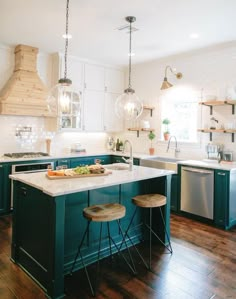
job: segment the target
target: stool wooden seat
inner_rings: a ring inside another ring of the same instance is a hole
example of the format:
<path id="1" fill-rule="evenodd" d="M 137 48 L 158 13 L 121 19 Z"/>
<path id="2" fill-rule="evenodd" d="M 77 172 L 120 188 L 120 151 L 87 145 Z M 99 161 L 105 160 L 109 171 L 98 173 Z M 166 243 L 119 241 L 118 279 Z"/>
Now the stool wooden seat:
<path id="1" fill-rule="evenodd" d="M 136 207 L 132 217 L 125 233 L 125 238 L 127 235 L 130 240 L 129 234 L 128 233 L 131 227 L 136 214 L 138 208 L 148 208 L 149 210 L 149 223 L 144 222 L 144 226 L 148 229 L 149 233 L 149 263 L 148 265 L 138 249 L 135 244 L 132 243 L 133 246 L 146 267 L 147 269 L 151 270 L 152 245 L 152 235 L 154 235 L 159 242 L 168 249 L 168 251 L 172 254 L 173 250 L 172 249 L 170 240 L 166 227 L 162 211 L 162 207 L 166 205 L 167 201 L 167 200 L 166 196 L 159 194 L 146 194 L 142 195 L 138 195 L 132 198 L 132 202 Z M 163 225 L 165 235 L 167 239 L 168 243 L 167 246 L 161 239 L 155 231 L 153 230 L 152 225 L 152 209 L 155 208 L 159 208 L 161 218 Z"/>
<path id="2" fill-rule="evenodd" d="M 145 208 L 149 208 L 160 207 L 166 205 L 166 198 L 164 195 L 158 194 L 147 194 L 143 195 L 139 195 L 132 198 L 132 202 L 137 206 Z"/>
<path id="3" fill-rule="evenodd" d="M 119 255 L 123 258 L 127 265 L 134 274 L 136 274 L 136 271 L 133 260 L 128 247 L 126 240 L 126 236 L 125 236 L 121 226 L 119 220 L 124 217 L 126 213 L 126 209 L 123 205 L 116 203 L 105 203 L 107 204 L 102 204 L 90 206 L 83 209 L 83 215 L 88 221 L 87 226 L 84 233 L 81 241 L 78 247 L 77 252 L 70 273 L 72 274 L 75 265 L 77 260 L 78 256 L 80 256 L 83 267 L 85 271 L 90 288 L 93 296 L 95 296 L 96 292 L 97 281 L 99 266 L 101 247 L 102 233 L 103 223 L 106 222 L 107 224 L 107 236 L 109 243 L 110 256 L 112 257 L 112 252 L 114 248 Z M 89 234 L 89 229 L 91 222 L 100 222 L 99 240 L 98 251 L 96 272 L 96 276 L 95 281 L 93 285 L 88 272 L 87 267 L 84 261 L 83 257 L 81 253 L 81 248 L 87 235 Z M 120 232 L 122 237 L 122 244 L 124 243 L 128 251 L 129 257 L 130 263 L 125 256 L 121 251 L 121 246 L 118 246 L 114 240 L 111 235 L 110 228 L 110 222 L 115 220 L 116 221 Z M 112 244 L 114 245 L 112 249 Z"/>
<path id="4" fill-rule="evenodd" d="M 112 221 L 120 219 L 124 217 L 126 213 L 126 210 L 124 206 L 117 203 L 109 203 L 107 204 L 94 205 L 89 207 L 88 207 L 83 210 L 83 216 L 89 220 L 91 221 L 98 222 L 103 222 Z"/>

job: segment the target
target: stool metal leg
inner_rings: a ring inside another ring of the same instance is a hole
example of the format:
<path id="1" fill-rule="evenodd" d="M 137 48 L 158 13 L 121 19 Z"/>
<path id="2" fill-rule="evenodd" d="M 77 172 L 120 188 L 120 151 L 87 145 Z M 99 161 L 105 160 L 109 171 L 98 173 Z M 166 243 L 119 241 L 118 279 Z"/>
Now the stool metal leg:
<path id="1" fill-rule="evenodd" d="M 111 240 L 110 235 L 111 237 L 110 231 L 110 227 L 109 222 L 107 222 L 107 226 L 108 238 L 109 242 L 110 256 L 111 262 L 113 257 L 111 245 Z"/>
<path id="2" fill-rule="evenodd" d="M 126 238 L 127 237 L 139 256 L 142 261 L 147 269 L 148 269 L 148 266 L 138 249 L 137 247 L 132 240 L 128 233 L 128 232 L 130 229 L 132 225 L 133 221 L 134 218 L 137 212 L 138 207 L 136 206 L 135 210 L 133 214 L 129 224 L 125 232 L 119 249 L 121 249 L 124 242 Z M 134 263 L 133 266 L 135 270 L 136 271 Z"/>
<path id="3" fill-rule="evenodd" d="M 152 231 L 153 230 L 149 229 L 149 270 L 151 269 L 151 265 L 152 249 Z M 152 225 L 152 208 L 150 208 L 149 211 L 149 226 L 151 229 Z"/>
<path id="4" fill-rule="evenodd" d="M 173 249 L 172 248 L 170 239 L 169 235 L 167 231 L 165 222 L 161 208 L 160 206 L 160 212 L 162 220 L 164 227 L 165 233 L 168 240 L 168 246 L 164 246 L 170 251 L 171 255 L 173 253 Z"/>
<path id="5" fill-rule="evenodd" d="M 94 297 L 96 294 L 97 284 L 97 280 L 99 279 L 97 279 L 99 271 L 100 264 L 100 260 L 101 244 L 102 232 L 103 222 L 101 222 L 100 226 L 99 241 L 98 255 L 97 260 L 96 271 L 95 282 L 94 293 Z"/>
<path id="6" fill-rule="evenodd" d="M 86 274 L 86 275 L 89 285 L 92 295 L 95 296 L 95 293 L 93 288 L 92 285 L 87 268 L 84 262 L 83 256 L 82 256 L 81 252 L 81 248 L 83 244 L 85 238 L 89 230 L 89 228 L 91 221 L 88 221 L 87 226 L 84 233 L 81 241 L 79 246 L 78 247 L 77 253 L 72 266 L 70 273 L 72 275 L 73 270 L 78 257 L 80 254 L 81 261 Z"/>

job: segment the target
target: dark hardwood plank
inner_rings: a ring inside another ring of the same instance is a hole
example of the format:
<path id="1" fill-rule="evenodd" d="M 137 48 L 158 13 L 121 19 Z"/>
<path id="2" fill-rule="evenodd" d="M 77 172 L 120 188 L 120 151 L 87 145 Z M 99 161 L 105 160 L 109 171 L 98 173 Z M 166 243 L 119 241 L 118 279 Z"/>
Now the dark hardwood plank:
<path id="1" fill-rule="evenodd" d="M 132 248 L 132 253 L 139 273 L 135 277 L 129 272 L 123 262 L 119 258 L 115 259 L 113 264 L 111 265 L 108 258 L 101 262 L 101 271 L 98 290 L 95 298 L 102 299 L 176 299 L 215 299 L 236 298 L 236 228 L 226 231 L 189 219 L 176 215 L 171 215 L 171 239 L 174 252 L 171 256 L 162 248 L 157 245 L 153 245 L 153 272 L 147 271 Z M 0 298 L 7 299 L 41 299 L 45 298 L 43 291 L 17 266 L 10 261 L 11 227 L 11 216 L 0 217 Z M 89 288 L 83 269 L 70 276 L 65 276 L 65 287 L 66 299 L 92 299 Z M 145 257 L 148 257 L 148 251 L 144 243 L 138 246 L 142 251 Z M 89 269 L 91 273 L 95 273 L 93 264 Z"/>

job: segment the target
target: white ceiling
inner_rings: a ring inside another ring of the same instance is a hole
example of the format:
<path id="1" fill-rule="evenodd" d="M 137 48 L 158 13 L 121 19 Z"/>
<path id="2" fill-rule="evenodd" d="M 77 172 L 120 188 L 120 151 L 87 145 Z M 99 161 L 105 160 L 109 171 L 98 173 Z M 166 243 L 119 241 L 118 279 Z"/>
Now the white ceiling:
<path id="1" fill-rule="evenodd" d="M 124 65 L 128 64 L 128 34 L 123 31 L 116 30 L 116 28 L 126 24 L 125 17 L 130 15 L 138 18 L 134 24 L 139 30 L 133 33 L 133 63 L 138 63 L 183 52 L 228 42 L 236 41 L 236 0 L 70 0 L 69 32 L 74 36 L 69 42 L 69 54 L 109 64 Z M 64 46 L 65 40 L 61 37 L 65 30 L 66 0 L 0 0 L 0 44 L 14 46 L 20 43 L 37 47 L 42 51 L 51 53 L 60 51 L 64 53 Z M 190 39 L 189 35 L 193 33 L 199 34 L 199 39 Z"/>

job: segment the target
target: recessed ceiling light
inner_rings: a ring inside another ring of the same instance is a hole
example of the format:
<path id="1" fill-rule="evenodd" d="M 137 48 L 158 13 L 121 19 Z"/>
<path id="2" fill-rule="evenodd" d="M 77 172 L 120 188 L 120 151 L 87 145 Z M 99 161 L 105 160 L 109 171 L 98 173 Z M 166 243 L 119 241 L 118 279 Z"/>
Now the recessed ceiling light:
<path id="1" fill-rule="evenodd" d="M 72 37 L 72 35 L 70 34 L 64 34 L 61 36 L 65 39 L 68 38 L 66 39 L 71 39 Z"/>
<path id="2" fill-rule="evenodd" d="M 198 39 L 199 38 L 199 34 L 195 33 L 192 33 L 188 36 L 192 39 Z"/>

